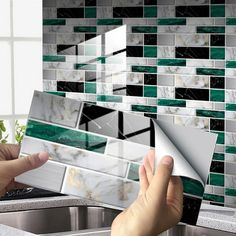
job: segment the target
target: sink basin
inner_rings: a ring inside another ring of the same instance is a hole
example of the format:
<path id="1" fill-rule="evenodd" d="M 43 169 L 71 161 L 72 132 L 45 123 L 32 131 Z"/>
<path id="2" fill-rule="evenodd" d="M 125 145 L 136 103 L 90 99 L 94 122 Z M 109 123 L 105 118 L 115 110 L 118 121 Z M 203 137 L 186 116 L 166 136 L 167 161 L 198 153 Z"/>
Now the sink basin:
<path id="1" fill-rule="evenodd" d="M 46 234 L 51 233 L 71 231 L 75 231 L 87 229 L 92 229 L 106 227 L 110 227 L 114 218 L 121 212 L 119 211 L 101 207 L 91 206 L 80 206 L 76 207 L 65 207 L 45 209 L 23 211 L 0 213 L 0 224 L 11 226 L 25 231 L 37 234 Z"/>
<path id="2" fill-rule="evenodd" d="M 77 207 L 65 207 L 33 210 L 12 212 L 0 213 L 0 224 L 11 226 L 28 232 L 46 236 L 110 236 L 110 227 L 114 218 L 120 213 L 120 211 L 102 207 L 94 206 L 79 206 Z M 162 236 L 231 236 L 235 236 L 235 234 L 196 226 L 188 226 L 180 224 L 159 235 Z"/>

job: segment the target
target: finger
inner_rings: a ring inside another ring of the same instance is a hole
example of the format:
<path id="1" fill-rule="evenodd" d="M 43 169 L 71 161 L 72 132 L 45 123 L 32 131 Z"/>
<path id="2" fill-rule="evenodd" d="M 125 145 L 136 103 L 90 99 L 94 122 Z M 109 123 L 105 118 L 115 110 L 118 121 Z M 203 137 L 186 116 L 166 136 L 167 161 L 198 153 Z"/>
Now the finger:
<path id="1" fill-rule="evenodd" d="M 140 195 L 145 193 L 149 185 L 149 183 L 147 177 L 146 171 L 144 166 L 142 164 L 139 168 L 139 176 L 140 188 L 139 195 Z"/>
<path id="2" fill-rule="evenodd" d="M 30 155 L 32 156 L 22 157 L 21 158 L 9 161 L 5 161 L 1 163 L 1 168 L 2 168 L 4 172 L 8 173 L 8 176 L 12 178 L 13 178 L 27 171 L 37 168 L 41 166 L 47 161 L 49 157 L 47 153 L 45 152 L 41 152 L 41 153 Z"/>
<path id="3" fill-rule="evenodd" d="M 153 176 L 152 167 L 151 167 L 149 159 L 150 159 L 149 156 L 149 154 L 147 154 L 144 158 L 143 164 L 145 169 L 148 182 L 151 183 Z"/>
<path id="4" fill-rule="evenodd" d="M 182 182 L 180 178 L 181 177 L 176 176 L 172 176 L 170 179 L 168 187 L 167 196 L 167 205 L 168 205 L 173 208 L 174 211 L 181 216 L 182 215 L 183 201 L 183 187 Z"/>
<path id="5" fill-rule="evenodd" d="M 155 155 L 155 151 L 154 150 L 150 150 L 148 153 L 148 159 L 151 169 L 151 170 L 154 175 L 154 167 Z"/>
<path id="6" fill-rule="evenodd" d="M 164 156 L 166 157 L 163 157 L 158 166 L 156 172 L 154 176 L 147 192 L 149 196 L 155 196 L 156 205 L 157 204 L 162 204 L 166 202 L 166 198 L 168 185 L 173 167 L 173 158 L 169 156 Z"/>

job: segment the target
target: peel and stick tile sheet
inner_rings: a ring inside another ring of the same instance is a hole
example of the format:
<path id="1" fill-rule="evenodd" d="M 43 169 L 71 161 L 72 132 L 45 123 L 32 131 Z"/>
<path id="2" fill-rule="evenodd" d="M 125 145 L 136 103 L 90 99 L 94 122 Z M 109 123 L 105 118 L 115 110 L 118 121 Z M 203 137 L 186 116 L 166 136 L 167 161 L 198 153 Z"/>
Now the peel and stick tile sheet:
<path id="1" fill-rule="evenodd" d="M 182 222 L 196 224 L 198 214 L 208 174 L 216 140 L 216 135 L 190 128 L 182 127 L 156 120 L 120 111 L 102 107 L 92 104 L 43 92 L 35 91 L 29 115 L 25 136 L 22 143 L 20 155 L 21 157 L 44 150 L 49 153 L 50 159 L 47 163 L 38 169 L 27 172 L 17 177 L 16 180 L 29 185 L 93 200 L 114 208 L 125 209 L 136 199 L 139 190 L 138 175 L 138 169 L 142 162 L 143 158 L 150 149 L 156 149 L 156 164 L 162 156 L 168 154 L 173 156 L 175 160 L 173 175 L 181 176 L 184 187 L 184 210 Z M 196 151 L 196 142 L 202 147 Z"/>

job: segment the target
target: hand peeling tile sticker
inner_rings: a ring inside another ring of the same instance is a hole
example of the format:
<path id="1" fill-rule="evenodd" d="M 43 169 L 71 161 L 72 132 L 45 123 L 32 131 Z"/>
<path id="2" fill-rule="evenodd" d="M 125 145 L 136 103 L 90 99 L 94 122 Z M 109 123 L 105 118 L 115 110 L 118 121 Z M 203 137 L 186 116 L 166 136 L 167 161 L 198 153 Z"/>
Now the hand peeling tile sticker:
<path id="1" fill-rule="evenodd" d="M 168 146 L 168 152 L 174 152 L 177 147 L 181 150 L 182 154 L 175 160 L 186 168 L 174 169 L 174 174 L 181 175 L 184 187 L 185 199 L 188 199 L 190 194 L 193 199 L 192 204 L 202 200 L 207 174 L 201 171 L 192 169 L 192 162 L 197 169 L 202 161 L 198 158 L 183 159 L 196 152 L 188 141 L 190 129 L 176 126 L 169 127 L 169 124 L 146 117 L 141 116 L 95 105 L 54 94 L 35 91 L 33 98 L 24 139 L 21 146 L 21 156 L 28 155 L 41 151 L 49 152 L 50 160 L 44 167 L 29 173 L 18 176 L 17 181 L 34 186 L 67 194 L 75 195 L 98 202 L 107 204 L 116 208 L 127 208 L 137 196 L 139 189 L 139 182 L 138 169 L 149 150 L 156 148 L 161 152 L 159 144 L 173 135 L 174 140 L 183 140 L 171 145 L 178 145 L 174 148 Z M 210 163 L 216 140 L 216 136 L 205 132 L 194 130 L 196 141 L 205 143 L 207 139 L 208 146 L 201 156 Z M 156 113 L 156 106 L 138 106 L 133 109 Z M 215 165 L 211 167 L 213 171 L 219 173 L 222 169 L 219 162 L 215 162 Z M 215 174 L 211 180 L 213 184 L 217 184 L 218 178 Z M 197 220 L 192 218 L 183 222 L 195 224 Z M 59 178 L 56 178 L 56 170 L 59 174 Z M 194 208 L 196 216 L 199 210 Z M 189 213 L 185 209 L 184 216 Z M 156 162 L 160 159 L 157 154 Z M 50 176 L 49 184 L 47 176 Z"/>

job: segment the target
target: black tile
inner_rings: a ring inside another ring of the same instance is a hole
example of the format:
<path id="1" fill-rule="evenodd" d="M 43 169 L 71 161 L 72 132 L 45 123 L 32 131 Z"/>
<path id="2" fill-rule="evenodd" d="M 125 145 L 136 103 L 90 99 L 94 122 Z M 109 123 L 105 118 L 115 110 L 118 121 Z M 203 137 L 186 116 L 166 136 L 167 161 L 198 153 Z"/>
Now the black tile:
<path id="1" fill-rule="evenodd" d="M 127 54 L 127 57 L 143 57 L 143 47 L 141 46 L 127 46 L 126 50 Z"/>
<path id="2" fill-rule="evenodd" d="M 114 7 L 113 10 L 113 17 L 116 18 L 130 18 L 143 17 L 143 7 Z"/>
<path id="3" fill-rule="evenodd" d="M 223 35 L 211 35 L 211 46 L 225 46 L 225 36 Z"/>
<path id="4" fill-rule="evenodd" d="M 214 161 L 212 161 L 210 169 L 210 172 L 223 173 L 224 173 L 224 162 Z"/>
<path id="5" fill-rule="evenodd" d="M 78 46 L 76 45 L 62 45 L 58 44 L 57 47 L 57 54 L 60 55 L 78 55 Z"/>
<path id="6" fill-rule="evenodd" d="M 58 8 L 57 11 L 57 18 L 84 18 L 84 8 Z"/>
<path id="7" fill-rule="evenodd" d="M 224 4 L 225 2 L 225 0 L 211 0 L 211 4 Z"/>
<path id="8" fill-rule="evenodd" d="M 177 47 L 176 46 L 175 51 L 176 58 L 188 58 L 205 59 L 209 59 L 209 48 L 207 47 Z"/>
<path id="9" fill-rule="evenodd" d="M 209 90 L 207 89 L 203 89 L 185 88 L 175 88 L 175 98 L 177 99 L 181 99 L 198 100 L 209 101 Z"/>
<path id="10" fill-rule="evenodd" d="M 224 120 L 218 119 L 210 119 L 210 129 L 213 130 L 220 131 L 224 131 Z"/>
<path id="11" fill-rule="evenodd" d="M 73 92 L 84 92 L 84 83 L 80 82 L 72 82 L 58 81 L 57 84 L 57 91 Z"/>
<path id="12" fill-rule="evenodd" d="M 213 88 L 219 88 L 224 89 L 225 87 L 225 78 L 223 77 L 211 77 L 210 80 L 210 87 Z"/>
<path id="13" fill-rule="evenodd" d="M 153 85 L 157 85 L 157 75 L 155 74 L 144 74 L 144 84 Z"/>
<path id="14" fill-rule="evenodd" d="M 144 4 L 147 5 L 157 5 L 157 0 L 144 0 Z"/>
<path id="15" fill-rule="evenodd" d="M 143 86 L 133 85 L 127 85 L 127 94 L 125 95 L 130 96 L 143 96 Z"/>
<path id="16" fill-rule="evenodd" d="M 202 200 L 197 198 L 192 197 L 184 195 L 183 200 L 183 212 L 181 222 L 186 223 L 192 225 L 196 225 L 197 220 L 201 204 Z"/>
<path id="17" fill-rule="evenodd" d="M 85 34 L 85 39 L 86 41 L 96 37 L 98 35 L 94 34 Z"/>
<path id="18" fill-rule="evenodd" d="M 85 0 L 85 6 L 96 6 L 96 0 Z"/>
<path id="19" fill-rule="evenodd" d="M 207 5 L 203 5 L 205 6 L 176 6 L 176 17 L 209 17 L 209 6 Z"/>
<path id="20" fill-rule="evenodd" d="M 144 44 L 147 45 L 157 45 L 157 35 L 155 34 L 145 34 L 144 37 Z"/>
<path id="21" fill-rule="evenodd" d="M 153 121 L 149 118 L 119 111 L 87 103 L 84 103 L 83 109 L 81 114 L 81 118 L 79 124 L 79 129 L 94 133 L 124 140 L 128 140 L 136 143 L 143 144 L 151 146 L 155 146 L 155 131 Z M 140 125 L 134 126 L 130 125 L 138 121 Z"/>

